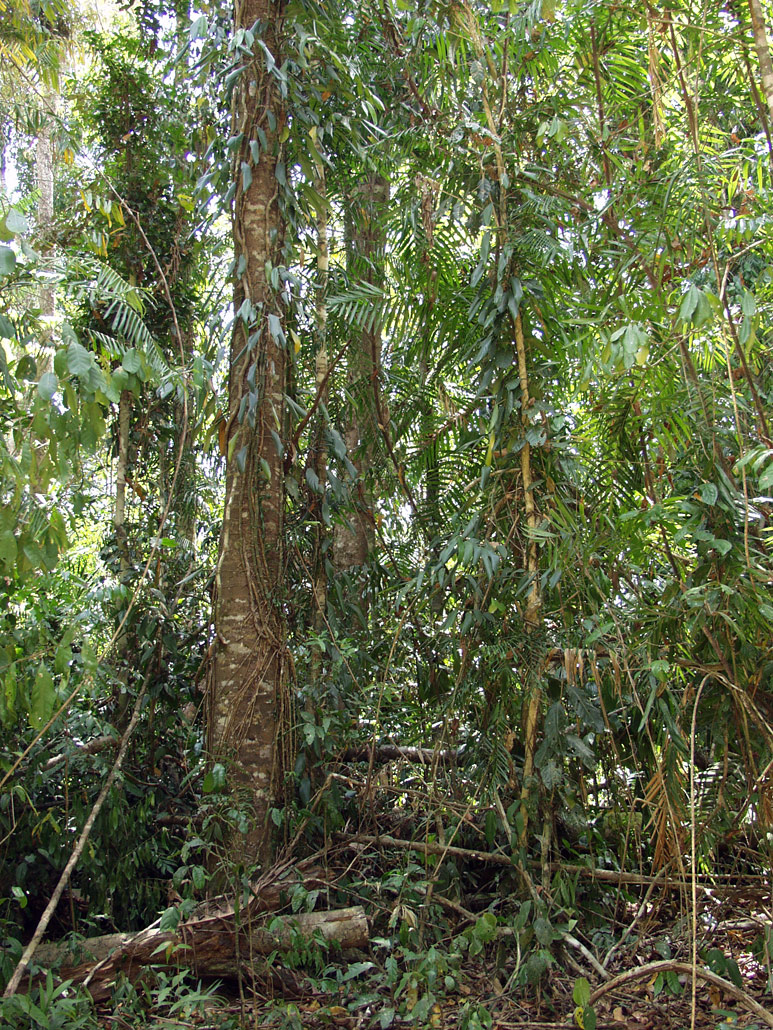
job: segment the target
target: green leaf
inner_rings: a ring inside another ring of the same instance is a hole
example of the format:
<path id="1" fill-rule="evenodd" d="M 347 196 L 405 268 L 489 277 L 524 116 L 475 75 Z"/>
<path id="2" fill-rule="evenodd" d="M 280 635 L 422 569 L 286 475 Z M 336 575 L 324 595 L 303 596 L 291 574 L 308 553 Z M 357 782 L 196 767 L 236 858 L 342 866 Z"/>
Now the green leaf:
<path id="1" fill-rule="evenodd" d="M 31 692 L 31 704 L 28 718 L 30 727 L 37 731 L 48 722 L 53 710 L 55 695 L 53 679 L 47 668 L 42 663 L 38 668 Z"/>
<path id="2" fill-rule="evenodd" d="M 349 964 L 347 971 L 342 978 L 342 982 L 348 981 L 375 967 L 374 963 L 369 961 L 363 961 Z"/>
<path id="3" fill-rule="evenodd" d="M 575 1005 L 583 1007 L 587 1006 L 591 995 L 591 991 L 589 982 L 586 978 L 582 977 L 575 982 L 573 993 L 573 998 Z"/>
<path id="4" fill-rule="evenodd" d="M 701 497 L 704 503 L 708 505 L 713 505 L 716 503 L 718 496 L 718 487 L 713 483 L 702 483 L 699 488 Z"/>
<path id="5" fill-rule="evenodd" d="M 208 30 L 208 19 L 206 15 L 201 15 L 192 22 L 189 29 L 189 40 L 192 41 L 197 39 L 206 37 Z"/>
<path id="6" fill-rule="evenodd" d="M 29 228 L 27 220 L 23 214 L 15 208 L 12 207 L 8 212 L 5 218 L 5 226 L 8 231 L 16 235 L 27 233 Z"/>
<path id="7" fill-rule="evenodd" d="M 728 977 L 735 986 L 740 988 L 744 988 L 744 982 L 737 962 L 732 958 L 728 957 L 726 961 L 726 969 Z"/>
<path id="8" fill-rule="evenodd" d="M 0 314 L 0 338 L 11 339 L 15 338 L 15 329 L 11 321 L 4 315 Z"/>
<path id="9" fill-rule="evenodd" d="M 268 318 L 269 330 L 273 338 L 278 345 L 282 347 L 286 346 L 286 338 L 279 317 L 275 314 L 269 314 Z"/>
<path id="10" fill-rule="evenodd" d="M 204 779 L 203 788 L 204 793 L 211 793 L 224 787 L 226 781 L 225 768 L 221 763 L 216 763 L 206 774 Z"/>
<path id="11" fill-rule="evenodd" d="M 16 264 L 16 257 L 13 250 L 4 246 L 0 246 L 0 275 L 11 275 L 14 271 Z"/>
<path id="12" fill-rule="evenodd" d="M 387 1030 L 393 1023 L 395 1016 L 395 1009 L 391 1007 L 388 1007 L 381 1010 L 379 1017 L 379 1024 L 382 1030 Z"/>
<path id="13" fill-rule="evenodd" d="M 487 942 L 493 939 L 495 935 L 497 926 L 497 918 L 494 913 L 486 910 L 477 920 L 472 929 L 472 932 L 475 938 L 482 942 Z"/>
<path id="14" fill-rule="evenodd" d="M 547 947 L 551 944 L 555 937 L 553 929 L 549 921 L 543 917 L 539 917 L 534 922 L 533 927 L 535 935 L 538 941 L 543 947 Z"/>
<path id="15" fill-rule="evenodd" d="M 44 373 L 37 385 L 37 390 L 41 398 L 46 401 L 50 401 L 58 389 L 58 378 L 54 372 L 49 371 Z"/>
<path id="16" fill-rule="evenodd" d="M 2 696 L 0 699 L 0 708 L 2 708 L 3 718 L 3 725 L 10 726 L 15 715 L 15 709 L 17 694 L 17 681 L 16 664 L 12 663 L 6 673 L 4 679 Z"/>
<path id="17" fill-rule="evenodd" d="M 18 547 L 15 535 L 11 529 L 5 529 L 0 534 L 0 562 L 2 562 L 6 570 L 10 570 L 14 565 L 17 559 Z"/>
<path id="18" fill-rule="evenodd" d="M 179 924 L 180 920 L 180 913 L 177 907 L 173 906 L 166 909 L 160 918 L 159 927 L 160 930 L 175 930 Z"/>
<path id="19" fill-rule="evenodd" d="M 69 344 L 67 351 L 67 365 L 69 373 L 82 377 L 89 374 L 94 363 L 93 355 L 77 341 L 74 341 Z"/>
<path id="20" fill-rule="evenodd" d="M 142 362 L 140 353 L 134 347 L 127 350 L 123 356 L 121 364 L 123 369 L 130 374 L 136 374 L 140 372 L 142 368 Z"/>

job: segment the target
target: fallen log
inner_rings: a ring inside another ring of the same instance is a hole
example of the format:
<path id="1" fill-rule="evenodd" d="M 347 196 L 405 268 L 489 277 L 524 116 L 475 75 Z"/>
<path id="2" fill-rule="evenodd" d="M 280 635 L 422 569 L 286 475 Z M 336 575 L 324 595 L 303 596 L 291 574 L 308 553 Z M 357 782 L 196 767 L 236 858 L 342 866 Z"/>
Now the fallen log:
<path id="1" fill-rule="evenodd" d="M 120 973 L 133 981 L 148 967 L 179 968 L 188 967 L 194 975 L 227 979 L 250 978 L 257 973 L 256 958 L 292 948 L 296 943 L 310 944 L 316 937 L 345 949 L 366 946 L 369 938 L 368 921 L 362 907 L 286 915 L 257 919 L 247 908 L 238 919 L 233 911 L 228 915 L 221 913 L 183 922 L 174 930 L 162 930 L 154 925 L 134 935 L 114 934 L 82 942 L 83 951 L 101 959 L 82 962 L 74 966 L 65 964 L 58 972 L 62 978 L 87 987 L 96 1003 L 108 998 Z M 37 960 L 42 966 L 45 960 L 53 964 L 67 951 L 66 946 L 47 945 L 41 947 Z"/>
<path id="2" fill-rule="evenodd" d="M 59 976 L 87 986 L 96 1002 L 108 997 L 119 973 L 135 980 L 147 966 L 189 967 L 195 975 L 233 979 L 243 976 L 248 979 L 257 972 L 255 959 L 273 952 L 291 948 L 296 941 L 308 943 L 318 936 L 342 949 L 366 946 L 370 937 L 367 919 L 361 907 L 277 916 L 276 910 L 287 904 L 292 888 L 300 886 L 305 893 L 331 886 L 312 857 L 300 863 L 282 862 L 269 869 L 251 885 L 251 899 L 237 910 L 231 897 L 224 895 L 207 900 L 197 907 L 190 918 L 180 923 L 176 929 L 159 929 L 160 920 L 136 934 L 112 934 L 88 939 L 73 946 L 67 942 L 39 945 L 35 962 L 43 971 L 62 962 Z"/>

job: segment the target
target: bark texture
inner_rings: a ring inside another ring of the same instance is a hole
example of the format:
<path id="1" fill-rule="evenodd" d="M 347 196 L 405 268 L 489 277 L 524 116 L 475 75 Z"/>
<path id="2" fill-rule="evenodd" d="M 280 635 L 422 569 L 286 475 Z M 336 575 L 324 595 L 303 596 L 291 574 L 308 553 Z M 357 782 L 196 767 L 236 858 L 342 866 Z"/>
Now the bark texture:
<path id="1" fill-rule="evenodd" d="M 211 757 L 230 761 L 231 782 L 254 808 L 254 823 L 245 838 L 233 847 L 234 857 L 247 863 L 269 858 L 271 845 L 267 824 L 268 809 L 281 780 L 280 764 L 286 665 L 286 632 L 282 610 L 284 558 L 283 550 L 284 456 L 286 354 L 278 272 L 283 243 L 281 147 L 279 137 L 284 126 L 284 114 L 272 63 L 257 42 L 235 88 L 232 132 L 242 138 L 233 166 L 236 184 L 233 225 L 235 258 L 234 329 L 231 346 L 228 414 L 220 438 L 227 456 L 226 495 L 215 591 L 216 648 L 209 695 L 209 740 Z M 252 29 L 278 67 L 281 63 L 282 4 L 264 0 L 236 0 L 235 29 Z"/>
<path id="2" fill-rule="evenodd" d="M 760 67 L 763 90 L 770 117 L 773 121 L 773 67 L 762 6 L 759 0 L 749 0 L 749 6 L 755 43 Z"/>
<path id="3" fill-rule="evenodd" d="M 349 392 L 350 402 L 344 434 L 348 456 L 358 473 L 348 525 L 337 525 L 334 537 L 334 566 L 343 571 L 363 566 L 374 544 L 373 496 L 371 483 L 374 442 L 378 433 L 388 431 L 388 413 L 383 408 L 379 391 L 382 343 L 381 326 L 376 321 L 371 327 L 365 328 L 352 339 L 349 351 Z M 353 191 L 350 209 L 347 213 L 347 265 L 352 279 L 374 284 L 378 284 L 380 263 L 385 244 L 382 217 L 388 203 L 389 189 L 387 179 L 371 171 Z M 367 611 L 367 593 L 363 582 L 358 594 L 363 613 Z"/>
<path id="4" fill-rule="evenodd" d="M 36 183 L 39 193 L 37 217 L 39 232 L 43 242 L 43 253 L 50 257 L 52 250 L 49 239 L 54 215 L 54 182 L 55 150 L 53 134 L 58 105 L 58 97 L 54 89 L 43 87 L 41 121 L 37 136 L 35 161 Z M 49 285 L 40 285 L 39 290 L 39 301 L 44 328 L 41 337 L 42 351 L 38 363 L 39 376 L 52 369 L 51 336 L 56 304 L 55 289 Z"/>
<path id="5" fill-rule="evenodd" d="M 327 293 L 329 270 L 329 254 L 327 212 L 323 204 L 317 216 L 317 277 L 315 303 L 315 339 L 316 347 L 315 370 L 316 392 L 320 402 L 312 446 L 311 461 L 317 480 L 317 495 L 314 499 L 315 513 L 315 537 L 313 576 L 313 595 L 314 603 L 313 626 L 315 633 L 322 634 L 326 627 L 328 584 L 326 566 L 326 553 L 327 531 L 322 512 L 328 482 L 327 407 L 329 396 L 328 381 L 330 370 L 327 335 Z M 315 648 L 311 666 L 311 679 L 314 686 L 319 682 L 322 672 L 322 654 Z M 321 197 L 326 198 L 326 183 L 324 169 L 320 161 L 316 169 L 315 187 Z"/>
<path id="6" fill-rule="evenodd" d="M 122 973 L 131 980 L 138 979 L 146 966 L 190 967 L 196 976 L 220 977 L 231 980 L 241 975 L 246 979 L 260 971 L 255 958 L 282 949 L 292 949 L 296 934 L 308 941 L 318 932 L 326 941 L 334 941 L 342 948 L 365 947 L 369 938 L 368 922 L 363 908 L 357 906 L 345 909 L 322 911 L 279 917 L 271 922 L 271 930 L 265 925 L 254 925 L 247 917 L 238 922 L 233 912 L 190 920 L 180 925 L 176 932 L 149 928 L 135 935 L 113 934 L 83 942 L 83 950 L 94 958 L 76 966 L 64 966 L 59 973 L 62 978 L 86 984 L 95 1002 L 111 997 L 117 976 Z M 66 945 L 49 945 L 38 957 L 42 965 L 66 957 Z"/>

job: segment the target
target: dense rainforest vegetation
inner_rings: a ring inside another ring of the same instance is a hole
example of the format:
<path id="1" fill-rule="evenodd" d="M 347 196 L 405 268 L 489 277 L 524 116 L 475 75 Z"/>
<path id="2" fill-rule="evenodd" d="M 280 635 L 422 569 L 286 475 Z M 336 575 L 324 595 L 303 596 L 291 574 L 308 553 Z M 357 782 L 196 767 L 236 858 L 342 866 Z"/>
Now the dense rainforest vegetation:
<path id="1" fill-rule="evenodd" d="M 584 0 L 200 0 L 141 0 L 113 5 L 82 0 L 0 0 L 0 930 L 3 1027 L 238 1027 L 773 1026 L 773 437 L 773 81 L 768 0 Z"/>

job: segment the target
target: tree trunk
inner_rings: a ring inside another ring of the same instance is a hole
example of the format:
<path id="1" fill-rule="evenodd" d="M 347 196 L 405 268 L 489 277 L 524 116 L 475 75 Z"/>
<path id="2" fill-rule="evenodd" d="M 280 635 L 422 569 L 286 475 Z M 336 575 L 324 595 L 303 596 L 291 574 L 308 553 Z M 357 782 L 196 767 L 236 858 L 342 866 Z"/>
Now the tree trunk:
<path id="1" fill-rule="evenodd" d="M 234 324 L 230 355 L 228 417 L 222 436 L 227 457 L 225 505 L 216 578 L 214 615 L 217 638 L 209 695 L 209 749 L 211 758 L 230 761 L 231 785 L 241 789 L 255 816 L 243 840 L 232 842 L 233 857 L 246 863 L 268 859 L 272 845 L 266 817 L 281 780 L 280 766 L 286 667 L 286 629 L 282 609 L 284 564 L 283 539 L 284 473 L 281 447 L 285 433 L 286 346 L 280 322 L 278 269 L 283 243 L 283 221 L 280 204 L 282 187 L 277 179 L 284 114 L 274 75 L 268 70 L 266 53 L 257 44 L 235 87 L 232 132 L 242 140 L 235 158 L 236 190 L 233 223 L 235 257 Z M 268 0 L 236 0 L 235 29 L 251 29 L 258 22 L 255 33 L 279 67 L 283 6 Z"/>
<path id="2" fill-rule="evenodd" d="M 317 215 L 317 277 L 315 307 L 315 337 L 316 351 L 315 366 L 316 394 L 320 399 L 310 461 L 317 479 L 315 542 L 313 561 L 313 630 L 319 636 L 325 631 L 328 589 L 326 553 L 327 530 L 322 510 L 325 499 L 328 478 L 327 419 L 329 362 L 327 335 L 327 290 L 329 270 L 329 256 L 327 212 L 323 205 Z M 310 674 L 312 687 L 318 686 L 322 672 L 322 651 L 316 646 L 312 656 Z M 326 198 L 326 183 L 324 169 L 320 161 L 317 165 L 315 187 L 322 198 Z"/>
<path id="3" fill-rule="evenodd" d="M 773 62 L 771 58 L 763 11 L 760 0 L 749 0 L 749 6 L 756 49 L 760 66 L 764 97 L 767 103 L 770 117 L 773 121 Z"/>
<path id="4" fill-rule="evenodd" d="M 372 476 L 373 443 L 380 427 L 385 432 L 387 415 L 379 416 L 379 377 L 381 365 L 381 326 L 376 322 L 372 327 L 363 329 L 353 340 L 349 352 L 349 392 L 350 404 L 344 434 L 348 455 L 357 472 L 349 524 L 337 526 L 334 537 L 334 564 L 337 569 L 344 571 L 364 566 L 374 544 L 374 530 Z M 382 216 L 388 202 L 389 190 L 387 180 L 371 171 L 355 189 L 351 206 L 347 214 L 347 263 L 351 278 L 373 284 L 379 283 L 379 264 L 384 248 Z M 367 613 L 368 602 L 366 585 L 362 579 L 358 597 L 363 614 Z"/>
<path id="5" fill-rule="evenodd" d="M 58 96 L 52 88 L 44 88 L 42 96 L 43 106 L 36 144 L 36 158 L 35 162 L 36 184 L 39 192 L 37 218 L 39 232 L 43 238 L 42 254 L 49 255 L 52 249 L 46 237 L 50 231 L 54 213 L 54 141 L 53 137 L 54 123 L 58 106 Z M 50 348 L 55 312 L 55 291 L 53 286 L 42 284 L 39 288 L 39 303 L 44 327 L 40 341 L 44 349 L 38 361 L 38 372 L 39 376 L 52 369 L 52 356 Z"/>
<path id="6" fill-rule="evenodd" d="M 65 958 L 65 965 L 59 972 L 60 976 L 76 983 L 85 983 L 95 1001 L 107 1000 L 114 990 L 116 977 L 121 973 L 131 980 L 139 977 L 146 966 L 190 967 L 194 975 L 233 979 L 260 971 L 254 958 L 282 949 L 291 950 L 299 936 L 307 944 L 318 934 L 342 948 L 361 948 L 367 945 L 369 937 L 368 923 L 363 908 L 356 907 L 275 917 L 269 930 L 266 925 L 256 925 L 245 914 L 239 920 L 233 913 L 189 920 L 173 932 L 151 927 L 135 935 L 113 934 L 83 942 L 83 950 L 93 956 L 92 960 L 76 966 L 66 966 L 67 943 L 42 946 L 38 954 L 38 961 L 45 964 Z"/>
<path id="7" fill-rule="evenodd" d="M 117 554 L 118 573 L 120 584 L 129 590 L 131 567 L 128 537 L 126 526 L 126 490 L 129 465 L 129 453 L 132 395 L 130 391 L 124 389 L 120 395 L 118 411 L 118 431 L 113 520 L 113 529 Z M 128 690 L 129 666 L 126 660 L 128 641 L 125 625 L 128 597 L 120 602 L 116 616 L 118 624 L 118 634 L 115 640 L 115 663 L 117 686 L 115 722 L 118 727 L 124 726 L 129 702 Z"/>

